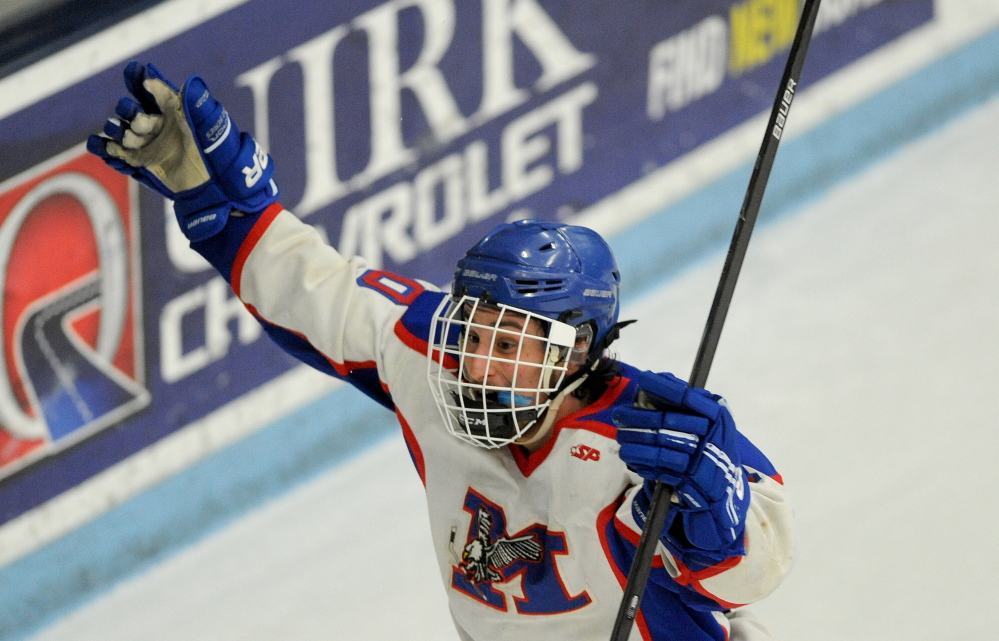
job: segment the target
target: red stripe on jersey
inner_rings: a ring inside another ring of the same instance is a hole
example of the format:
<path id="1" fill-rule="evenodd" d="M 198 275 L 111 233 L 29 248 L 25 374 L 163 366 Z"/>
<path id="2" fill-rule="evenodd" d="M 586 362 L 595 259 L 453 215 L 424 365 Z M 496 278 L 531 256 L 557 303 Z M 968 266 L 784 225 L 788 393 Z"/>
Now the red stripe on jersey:
<path id="1" fill-rule="evenodd" d="M 728 602 L 709 592 L 700 582 L 717 575 L 738 565 L 744 557 L 740 556 L 733 556 L 717 564 L 698 571 L 692 571 L 679 560 L 673 559 L 680 571 L 680 575 L 674 579 L 678 584 L 690 587 L 698 593 L 711 599 L 720 605 L 729 609 L 739 607 L 745 604 L 737 604 Z M 614 527 L 622 537 L 637 548 L 640 541 L 641 533 L 634 530 L 614 514 Z M 664 561 L 660 555 L 656 554 L 653 558 L 652 567 L 664 567 Z"/>
<path id="2" fill-rule="evenodd" d="M 590 417 L 612 407 L 631 381 L 623 376 L 618 376 L 609 383 L 607 388 L 602 396 L 594 402 L 582 409 L 564 418 L 556 427 L 565 427 L 575 429 L 580 429 L 593 432 L 611 439 L 616 439 L 616 427 L 605 422 L 597 420 L 591 420 Z"/>
<path id="3" fill-rule="evenodd" d="M 354 362 L 350 361 L 346 361 L 342 364 L 336 362 L 324 354 L 322 354 L 334 369 L 338 375 L 345 377 L 354 371 L 360 369 L 374 369 L 378 366 L 375 361 Z"/>
<path id="4" fill-rule="evenodd" d="M 626 523 L 615 515 L 613 520 L 615 528 L 624 539 L 637 548 L 639 544 L 641 536 L 641 531 L 637 531 L 633 529 Z M 652 563 L 652 567 L 664 567 L 664 562 L 661 555 L 657 554 L 653 557 Z"/>
<path id="5" fill-rule="evenodd" d="M 521 445 L 513 444 L 509 445 L 510 451 L 517 466 L 525 478 L 529 477 L 546 459 L 555 444 L 560 427 L 556 426 L 553 430 L 553 436 L 537 450 L 531 452 Z"/>
<path id="6" fill-rule="evenodd" d="M 300 333 L 285 327 L 278 325 L 263 318 L 252 304 L 244 303 L 244 305 L 253 316 L 300 338 L 307 343 L 320 355 L 327 361 L 338 375 L 342 377 L 346 377 L 355 370 L 362 369 L 376 369 L 377 363 L 373 360 L 361 362 L 347 361 L 343 363 L 337 362 L 316 348 L 306 336 Z M 388 391 L 383 382 L 382 386 L 387 393 Z"/>
<path id="7" fill-rule="evenodd" d="M 593 415 L 611 407 L 631 381 L 620 375 L 610 382 L 607 389 L 599 399 L 569 415 L 558 420 L 552 428 L 552 435 L 544 445 L 534 452 L 529 452 L 521 446 L 513 444 L 509 446 L 515 462 L 526 479 L 545 461 L 563 429 L 578 429 L 592 432 L 611 439 L 615 439 L 616 427 L 598 420 L 587 420 Z"/>
<path id="8" fill-rule="evenodd" d="M 623 492 L 616 500 L 602 509 L 597 518 L 597 529 L 603 550 L 615 575 L 623 588 L 627 579 L 614 561 L 605 533 L 610 520 L 614 517 L 617 511 L 624 499 L 625 495 Z"/>
<path id="9" fill-rule="evenodd" d="M 636 547 L 640 541 L 641 532 L 637 532 L 631 528 L 617 517 L 615 514 L 614 524 L 617 531 L 630 543 Z"/>
<path id="10" fill-rule="evenodd" d="M 612 519 L 616 520 L 615 516 L 625 497 L 623 492 L 616 500 L 600 511 L 597 520 L 597 530 L 602 549 L 613 572 L 623 591 L 626 586 L 627 576 L 617 564 L 610 549 L 606 534 L 608 525 Z M 651 634 L 645 621 L 643 613 L 640 606 L 635 621 L 644 640 L 651 641 Z"/>
<path id="11" fill-rule="evenodd" d="M 240 297 L 242 272 L 246 261 L 258 242 L 275 218 L 284 208 L 278 203 L 273 203 L 265 209 L 253 226 L 237 252 L 232 268 L 230 279 L 232 288 L 237 297 Z"/>
<path id="12" fill-rule="evenodd" d="M 724 614 L 725 613 L 715 612 L 713 614 L 715 618 L 722 630 L 724 634 L 724 641 L 729 641 L 730 637 L 730 624 Z M 725 619 L 725 623 L 722 623 L 722 621 L 718 621 L 719 618 Z"/>
<path id="13" fill-rule="evenodd" d="M 395 324 L 394 331 L 398 339 L 403 342 L 406 346 L 423 355 L 427 354 L 429 345 L 427 341 L 415 335 L 406 328 L 401 319 Z M 447 369 L 458 370 L 458 362 L 452 356 L 445 354 L 445 361 L 442 365 Z M 433 351 L 433 361 L 440 363 L 441 352 L 438 350 Z"/>
<path id="14" fill-rule="evenodd" d="M 624 376 L 618 376 L 608 383 L 607 389 L 601 397 L 584 409 L 587 414 L 593 414 L 609 408 L 618 398 L 632 380 Z"/>
<path id="15" fill-rule="evenodd" d="M 702 580 L 713 577 L 738 565 L 744 557 L 740 556 L 735 556 L 727 559 L 722 562 L 699 571 L 692 571 L 679 560 L 674 559 L 680 572 L 680 576 L 673 578 L 677 583 L 690 587 L 700 594 L 713 600 L 720 605 L 729 609 L 741 607 L 746 604 L 739 604 L 728 602 L 711 593 L 701 584 Z"/>
<path id="16" fill-rule="evenodd" d="M 422 483 L 426 488 L 426 475 L 425 462 L 422 450 L 410 426 L 398 409 L 396 409 L 396 414 L 401 426 L 405 442 Z M 387 391 L 387 387 L 383 386 Z"/>

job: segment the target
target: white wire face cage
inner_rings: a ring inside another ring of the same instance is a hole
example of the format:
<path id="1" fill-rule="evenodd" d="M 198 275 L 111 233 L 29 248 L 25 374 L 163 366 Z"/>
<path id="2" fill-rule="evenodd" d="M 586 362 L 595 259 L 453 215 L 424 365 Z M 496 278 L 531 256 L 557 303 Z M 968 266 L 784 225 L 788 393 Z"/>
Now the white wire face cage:
<path id="1" fill-rule="evenodd" d="M 569 325 L 515 307 L 484 303 L 478 298 L 466 296 L 459 298 L 445 298 L 437 310 L 431 328 L 428 352 L 428 378 L 435 402 L 450 433 L 465 441 L 481 447 L 496 448 L 512 443 L 526 434 L 537 422 L 565 378 L 570 352 L 576 340 L 576 330 Z"/>

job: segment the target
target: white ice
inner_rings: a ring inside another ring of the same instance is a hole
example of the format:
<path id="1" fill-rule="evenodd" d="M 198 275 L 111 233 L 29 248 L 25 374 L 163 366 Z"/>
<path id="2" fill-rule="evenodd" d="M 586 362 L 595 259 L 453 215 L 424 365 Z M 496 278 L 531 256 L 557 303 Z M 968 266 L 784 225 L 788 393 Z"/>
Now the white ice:
<path id="1" fill-rule="evenodd" d="M 987 639 L 996 633 L 991 617 L 999 600 L 999 556 L 994 551 L 999 518 L 999 469 L 992 461 L 999 448 L 999 102 L 994 100 L 844 183 L 794 215 L 755 233 L 707 387 L 728 397 L 740 427 L 769 455 L 784 477 L 795 503 L 799 539 L 796 567 L 779 591 L 752 607 L 782 641 Z M 125 583 L 37 634 L 33 641 L 188 641 L 454 639 L 442 586 L 433 563 L 420 483 L 399 438 L 392 438 Z M 721 255 L 704 261 L 625 308 L 623 318 L 640 318 L 616 346 L 622 358 L 638 365 L 688 375 L 720 268 Z"/>

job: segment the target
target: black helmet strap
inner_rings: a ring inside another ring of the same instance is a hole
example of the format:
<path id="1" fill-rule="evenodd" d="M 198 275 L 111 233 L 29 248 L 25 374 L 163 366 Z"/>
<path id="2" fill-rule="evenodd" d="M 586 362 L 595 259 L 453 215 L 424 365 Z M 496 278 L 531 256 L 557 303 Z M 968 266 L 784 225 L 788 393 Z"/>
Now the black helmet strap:
<path id="1" fill-rule="evenodd" d="M 620 337 L 620 330 L 629 325 L 638 321 L 635 319 L 618 322 L 612 325 L 601 340 L 594 344 L 592 354 L 598 357 L 615 341 Z"/>

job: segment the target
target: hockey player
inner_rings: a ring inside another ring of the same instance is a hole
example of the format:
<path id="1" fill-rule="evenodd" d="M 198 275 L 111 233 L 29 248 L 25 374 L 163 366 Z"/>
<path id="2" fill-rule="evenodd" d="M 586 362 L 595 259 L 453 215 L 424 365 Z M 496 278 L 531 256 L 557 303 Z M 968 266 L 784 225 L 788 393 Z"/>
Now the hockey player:
<path id="1" fill-rule="evenodd" d="M 179 90 L 150 65 L 129 64 L 124 71 L 129 96 L 120 101 L 102 136 L 92 136 L 87 147 L 109 164 L 173 200 L 178 220 L 193 247 L 214 265 L 278 345 L 312 367 L 348 381 L 396 413 L 414 465 L 425 487 L 435 552 L 459 637 L 479 640 L 608 639 L 656 479 L 676 489 L 632 638 L 683 641 L 770 638 L 741 606 L 769 595 L 789 571 L 793 541 L 790 511 L 779 476 L 765 456 L 738 431 L 723 399 L 666 374 L 641 372 L 604 354 L 619 332 L 618 268 L 607 244 L 592 230 L 536 220 L 497 226 L 458 262 L 450 294 L 398 275 L 367 269 L 362 259 L 343 257 L 277 202 L 273 161 L 247 133 L 240 132 L 199 76 L 190 77 Z M 636 403 L 639 390 L 652 402 Z"/>

